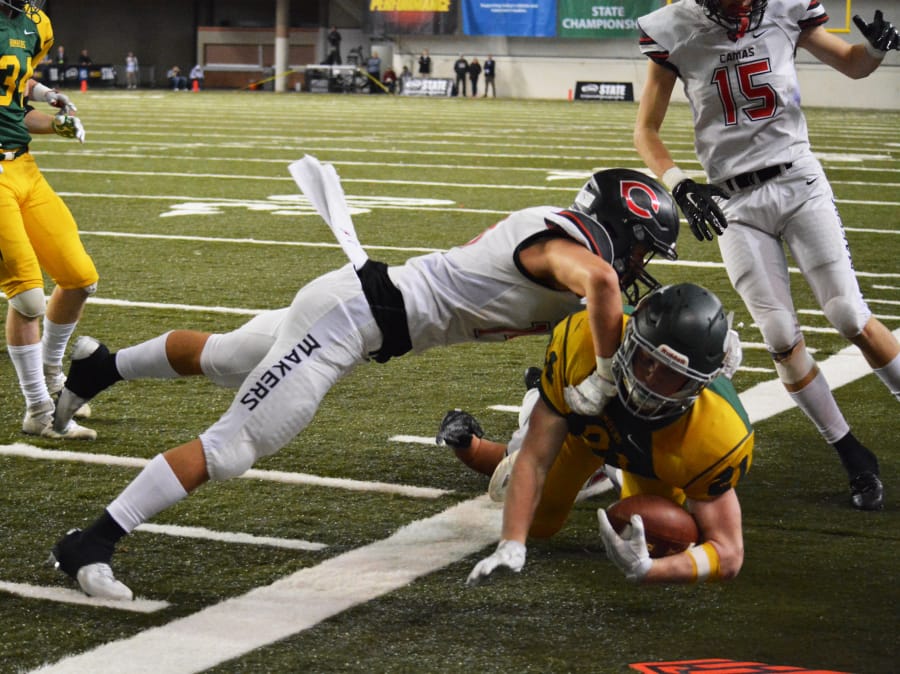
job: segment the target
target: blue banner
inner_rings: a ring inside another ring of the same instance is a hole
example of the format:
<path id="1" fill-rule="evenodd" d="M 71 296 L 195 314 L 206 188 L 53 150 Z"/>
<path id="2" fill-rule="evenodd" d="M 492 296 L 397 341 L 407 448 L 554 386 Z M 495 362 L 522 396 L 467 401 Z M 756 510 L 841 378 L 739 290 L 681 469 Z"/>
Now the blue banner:
<path id="1" fill-rule="evenodd" d="M 463 30 L 466 35 L 489 35 L 515 37 L 556 37 L 557 0 L 462 0 L 463 12 Z"/>

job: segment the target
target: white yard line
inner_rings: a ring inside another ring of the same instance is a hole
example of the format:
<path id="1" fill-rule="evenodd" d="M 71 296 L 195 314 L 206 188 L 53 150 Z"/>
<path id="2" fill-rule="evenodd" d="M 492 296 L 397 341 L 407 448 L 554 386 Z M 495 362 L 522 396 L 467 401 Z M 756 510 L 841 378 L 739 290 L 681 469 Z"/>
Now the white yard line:
<path id="1" fill-rule="evenodd" d="M 265 481 L 328 487 L 357 491 L 388 493 L 414 498 L 435 499 L 453 492 L 448 490 L 380 482 L 374 482 L 340 478 L 329 478 L 303 473 L 250 469 L 239 478 L 263 480 Z M 73 451 L 44 449 L 21 443 L 10 445 L 0 446 L 0 456 L 16 456 L 33 459 L 66 461 L 141 468 L 148 463 L 149 459 Z"/>

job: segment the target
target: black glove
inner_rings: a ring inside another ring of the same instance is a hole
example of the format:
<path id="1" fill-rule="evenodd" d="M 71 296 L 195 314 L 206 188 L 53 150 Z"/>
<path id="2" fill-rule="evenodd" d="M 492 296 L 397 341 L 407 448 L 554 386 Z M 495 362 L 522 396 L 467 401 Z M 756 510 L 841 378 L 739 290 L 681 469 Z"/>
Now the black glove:
<path id="1" fill-rule="evenodd" d="M 683 213 L 695 237 L 700 241 L 713 239 L 713 231 L 718 235 L 722 235 L 728 223 L 719 206 L 712 200 L 713 196 L 729 199 L 729 195 L 716 185 L 699 184 L 691 179 L 685 179 L 678 183 L 672 191 L 673 197 Z"/>
<path id="2" fill-rule="evenodd" d="M 853 16 L 853 20 L 855 24 L 874 49 L 882 52 L 886 52 L 895 49 L 900 50 L 900 37 L 896 28 L 889 22 L 884 21 L 882 10 L 876 10 L 874 16 L 873 22 L 868 24 L 858 15 Z"/>
<path id="3" fill-rule="evenodd" d="M 484 432 L 477 420 L 470 414 L 458 409 L 447 412 L 441 423 L 436 439 L 438 445 L 446 445 L 455 449 L 465 449 L 469 447 L 472 441 L 473 435 L 479 438 L 484 437 Z"/>

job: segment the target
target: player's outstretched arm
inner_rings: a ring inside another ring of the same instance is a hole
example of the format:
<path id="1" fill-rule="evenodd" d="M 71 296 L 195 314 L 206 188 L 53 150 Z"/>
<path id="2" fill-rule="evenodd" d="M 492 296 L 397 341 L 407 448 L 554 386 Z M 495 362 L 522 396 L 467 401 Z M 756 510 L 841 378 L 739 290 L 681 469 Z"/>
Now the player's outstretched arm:
<path id="1" fill-rule="evenodd" d="M 660 130 L 666 114 L 677 77 L 673 71 L 651 61 L 648 65 L 648 74 L 637 113 L 634 134 L 635 147 L 647 166 L 657 175 L 671 192 L 695 237 L 701 241 L 714 239 L 714 235 L 721 235 L 727 226 L 727 220 L 713 197 L 727 199 L 728 195 L 716 186 L 697 183 L 676 165 L 660 135 Z"/>

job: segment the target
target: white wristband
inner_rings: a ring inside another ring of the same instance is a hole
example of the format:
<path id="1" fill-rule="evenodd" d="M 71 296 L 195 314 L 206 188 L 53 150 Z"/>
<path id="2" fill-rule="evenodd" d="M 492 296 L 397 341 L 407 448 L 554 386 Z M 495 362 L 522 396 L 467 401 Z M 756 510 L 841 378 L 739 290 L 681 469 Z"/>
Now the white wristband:
<path id="1" fill-rule="evenodd" d="M 683 170 L 676 166 L 672 166 L 662 175 L 661 179 L 664 185 L 671 191 L 675 188 L 675 186 L 684 180 L 691 179 Z"/>
<path id="2" fill-rule="evenodd" d="M 596 372 L 600 377 L 609 381 L 613 380 L 612 368 L 613 358 L 609 358 L 600 356 L 596 356 Z"/>
<path id="3" fill-rule="evenodd" d="M 30 100 L 38 102 L 47 102 L 47 95 L 51 90 L 50 88 L 40 83 L 35 83 L 31 90 Z"/>

